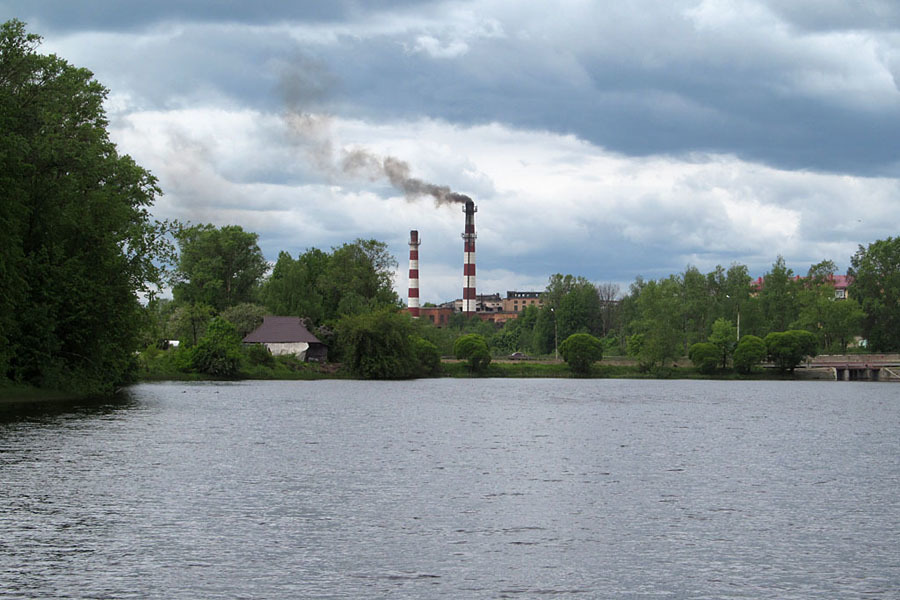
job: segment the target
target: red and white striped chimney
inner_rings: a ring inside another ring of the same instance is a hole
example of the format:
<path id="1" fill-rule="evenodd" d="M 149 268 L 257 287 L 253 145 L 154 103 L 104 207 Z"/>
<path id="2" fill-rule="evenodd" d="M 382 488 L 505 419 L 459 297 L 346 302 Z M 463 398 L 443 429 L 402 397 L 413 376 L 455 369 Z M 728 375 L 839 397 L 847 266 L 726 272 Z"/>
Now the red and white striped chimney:
<path id="1" fill-rule="evenodd" d="M 465 231 L 462 235 L 464 242 L 464 268 L 462 310 L 464 315 L 471 316 L 476 312 L 476 288 L 475 277 L 476 273 L 475 264 L 475 241 L 476 237 L 474 220 L 477 208 L 471 199 L 467 199 L 463 211 L 465 215 Z"/>
<path id="2" fill-rule="evenodd" d="M 418 249 L 420 242 L 417 230 L 411 230 L 409 242 L 409 277 L 408 304 L 409 314 L 414 318 L 419 318 L 420 314 L 419 289 L 418 256 Z"/>

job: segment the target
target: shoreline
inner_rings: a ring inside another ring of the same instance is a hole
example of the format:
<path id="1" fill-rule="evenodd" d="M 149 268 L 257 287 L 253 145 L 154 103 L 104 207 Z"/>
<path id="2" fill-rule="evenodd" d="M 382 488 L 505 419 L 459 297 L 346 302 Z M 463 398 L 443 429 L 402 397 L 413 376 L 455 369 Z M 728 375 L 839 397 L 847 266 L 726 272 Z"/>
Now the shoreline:
<path id="1" fill-rule="evenodd" d="M 82 400 L 86 397 L 75 394 L 64 392 L 58 390 L 46 389 L 26 385 L 14 384 L 16 385 L 0 386 L 0 408 L 25 404 L 31 405 L 42 404 L 48 404 L 62 402 L 73 402 Z"/>
<path id="2" fill-rule="evenodd" d="M 602 361 L 595 364 L 590 374 L 582 376 L 575 375 L 563 361 L 543 360 L 497 360 L 491 363 L 485 372 L 477 374 L 469 372 L 464 363 L 458 360 L 442 360 L 442 374 L 435 377 L 424 377 L 419 379 L 460 378 L 482 379 L 493 378 L 511 378 L 604 379 L 746 381 L 835 381 L 834 377 L 819 369 L 799 369 L 793 373 L 779 373 L 770 369 L 748 375 L 742 375 L 730 370 L 709 375 L 701 374 L 694 367 L 678 363 L 662 372 L 641 372 L 633 361 L 614 356 L 609 362 Z M 335 370 L 333 366 L 327 370 L 298 372 L 296 377 L 264 376 L 257 372 L 246 377 L 230 378 L 211 377 L 193 373 L 170 373 L 139 377 L 135 383 L 146 383 L 172 381 L 194 382 L 203 381 L 302 381 L 354 379 L 346 374 Z M 45 389 L 19 384 L 0 386 L 0 409 L 26 405 L 31 406 L 60 403 L 66 404 L 84 401 L 92 397 L 57 390 Z"/>

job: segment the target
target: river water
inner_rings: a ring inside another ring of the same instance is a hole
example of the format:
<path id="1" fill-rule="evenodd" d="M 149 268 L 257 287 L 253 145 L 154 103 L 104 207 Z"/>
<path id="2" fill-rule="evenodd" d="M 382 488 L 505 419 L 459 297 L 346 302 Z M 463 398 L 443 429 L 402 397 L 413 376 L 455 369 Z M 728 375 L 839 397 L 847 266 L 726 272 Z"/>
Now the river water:
<path id="1" fill-rule="evenodd" d="M 900 598 L 900 386 L 874 383 L 579 380 L 438 380 L 399 382 L 348 381 L 142 384 L 111 403 L 0 412 L 0 598 L 844 598 Z"/>

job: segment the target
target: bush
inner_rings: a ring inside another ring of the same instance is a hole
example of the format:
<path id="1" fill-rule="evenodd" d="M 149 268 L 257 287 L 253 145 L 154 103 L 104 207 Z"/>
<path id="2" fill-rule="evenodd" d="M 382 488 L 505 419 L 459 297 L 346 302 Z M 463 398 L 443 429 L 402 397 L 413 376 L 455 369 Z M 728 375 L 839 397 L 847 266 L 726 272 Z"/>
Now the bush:
<path id="1" fill-rule="evenodd" d="M 585 374 L 589 373 L 594 362 L 601 360 L 603 355 L 603 343 L 598 339 L 590 334 L 582 333 L 577 333 L 569 336 L 559 347 L 559 351 L 565 361 L 574 373 L 581 374 Z"/>
<path id="2" fill-rule="evenodd" d="M 718 364 L 720 353 L 720 348 L 714 344 L 709 342 L 700 342 L 692 345 L 689 350 L 689 357 L 695 367 L 700 372 L 706 374 L 714 373 Z"/>
<path id="3" fill-rule="evenodd" d="M 241 358 L 241 350 L 240 341 L 233 325 L 224 319 L 216 318 L 210 322 L 206 335 L 199 340 L 197 344 L 191 351 L 191 367 L 199 372 L 222 377 L 234 377 L 238 374 Z"/>
<path id="4" fill-rule="evenodd" d="M 765 342 L 759 337 L 751 335 L 747 335 L 742 337 L 733 355 L 733 365 L 738 372 L 744 374 L 749 374 L 767 355 L 767 350 Z"/>
<path id="5" fill-rule="evenodd" d="M 258 343 L 260 344 L 251 344 L 245 347 L 245 354 L 250 365 L 259 366 L 273 367 L 275 363 L 275 360 L 272 354 L 264 344 Z"/>
<path id="6" fill-rule="evenodd" d="M 793 373 L 795 367 L 801 363 L 806 356 L 815 356 L 817 352 L 817 341 L 815 335 L 808 331 L 802 330 L 790 330 L 783 332 L 773 332 L 768 334 L 764 341 L 769 357 L 782 372 L 789 371 Z"/>
<path id="7" fill-rule="evenodd" d="M 416 358 L 419 364 L 419 371 L 422 376 L 435 376 L 441 374 L 441 363 L 440 352 L 437 346 L 426 339 L 418 337 L 414 339 L 414 346 Z"/>
<path id="8" fill-rule="evenodd" d="M 413 326 L 409 316 L 397 312 L 391 308 L 368 313 L 344 317 L 337 323 L 337 337 L 345 366 L 356 377 L 368 379 L 404 379 L 418 376 L 419 365 L 412 340 Z"/>
<path id="9" fill-rule="evenodd" d="M 485 339 L 480 334 L 467 334 L 458 338 L 454 344 L 454 355 L 459 359 L 466 360 L 468 367 L 471 372 L 481 372 L 487 369 L 491 361 L 491 356 Z"/>

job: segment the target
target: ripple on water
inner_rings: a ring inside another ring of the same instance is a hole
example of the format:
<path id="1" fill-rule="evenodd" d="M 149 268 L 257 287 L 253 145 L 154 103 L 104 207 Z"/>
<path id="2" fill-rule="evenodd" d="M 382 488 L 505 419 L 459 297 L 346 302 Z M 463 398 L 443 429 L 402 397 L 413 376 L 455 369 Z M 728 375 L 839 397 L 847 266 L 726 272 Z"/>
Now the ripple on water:
<path id="1" fill-rule="evenodd" d="M 237 597 L 396 598 L 653 597 L 694 598 L 888 598 L 900 587 L 900 504 L 896 492 L 900 477 L 900 415 L 894 386 L 873 384 L 575 380 L 435 380 L 407 382 L 268 382 L 225 384 L 152 384 L 136 386 L 121 403 L 1 417 L 0 436 L 0 597 L 233 598 Z"/>

